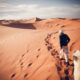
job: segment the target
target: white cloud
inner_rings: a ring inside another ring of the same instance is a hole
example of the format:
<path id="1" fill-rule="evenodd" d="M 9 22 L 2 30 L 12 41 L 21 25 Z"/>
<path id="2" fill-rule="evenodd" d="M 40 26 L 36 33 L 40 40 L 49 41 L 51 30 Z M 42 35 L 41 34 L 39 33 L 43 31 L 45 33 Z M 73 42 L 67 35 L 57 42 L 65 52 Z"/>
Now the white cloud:
<path id="1" fill-rule="evenodd" d="M 14 5 L 3 3 L 5 4 L 1 4 L 0 6 L 0 10 L 1 8 L 0 12 L 6 12 L 19 11 L 28 9 L 32 9 L 38 7 L 38 5 L 34 4 L 30 5 L 22 4 L 18 5 Z"/>
<path id="2" fill-rule="evenodd" d="M 56 6 L 42 7 L 38 6 L 40 5 L 35 4 L 25 5 L 27 4 L 14 5 L 6 4 L 4 5 L 0 5 L 0 10 L 1 8 L 0 13 L 4 13 L 2 14 L 4 15 L 0 16 L 0 19 L 21 19 L 22 18 L 23 19 L 35 17 L 45 18 L 54 17 L 80 17 L 80 10 L 79 6 L 75 7 L 76 6 L 72 7 L 68 7 L 64 6 L 65 7 L 62 6 L 58 7 L 60 6 Z M 13 14 L 14 13 L 16 14 Z"/>

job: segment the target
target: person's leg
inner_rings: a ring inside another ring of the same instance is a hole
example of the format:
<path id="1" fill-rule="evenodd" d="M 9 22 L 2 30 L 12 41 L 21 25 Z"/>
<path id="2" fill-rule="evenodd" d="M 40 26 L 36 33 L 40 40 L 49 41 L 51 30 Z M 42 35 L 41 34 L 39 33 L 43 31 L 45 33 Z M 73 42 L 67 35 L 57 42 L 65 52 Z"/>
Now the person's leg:
<path id="1" fill-rule="evenodd" d="M 62 59 L 63 53 L 63 48 L 61 48 L 60 51 L 59 58 Z"/>
<path id="2" fill-rule="evenodd" d="M 64 53 L 65 61 L 68 62 L 68 47 L 64 47 L 63 51 Z"/>

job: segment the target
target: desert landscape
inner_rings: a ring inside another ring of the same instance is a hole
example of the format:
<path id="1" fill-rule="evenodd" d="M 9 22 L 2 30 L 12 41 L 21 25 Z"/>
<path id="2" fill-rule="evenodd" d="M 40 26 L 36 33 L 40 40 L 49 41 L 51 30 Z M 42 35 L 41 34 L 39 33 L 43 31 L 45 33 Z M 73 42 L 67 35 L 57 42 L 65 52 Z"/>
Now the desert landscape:
<path id="1" fill-rule="evenodd" d="M 41 19 L 36 17 L 28 20 L 0 20 L 0 80 L 74 80 L 74 74 L 73 76 L 74 71 L 74 67 L 73 60 L 72 56 L 74 51 L 80 49 L 80 19 L 78 18 L 57 18 Z M 65 60 L 64 59 L 62 60 L 59 59 L 59 53 L 60 49 L 59 44 L 59 35 L 58 31 L 60 30 L 64 30 L 64 33 L 68 34 L 71 40 L 68 46 L 69 54 L 69 63 L 70 63 L 68 67 L 64 64 Z"/>

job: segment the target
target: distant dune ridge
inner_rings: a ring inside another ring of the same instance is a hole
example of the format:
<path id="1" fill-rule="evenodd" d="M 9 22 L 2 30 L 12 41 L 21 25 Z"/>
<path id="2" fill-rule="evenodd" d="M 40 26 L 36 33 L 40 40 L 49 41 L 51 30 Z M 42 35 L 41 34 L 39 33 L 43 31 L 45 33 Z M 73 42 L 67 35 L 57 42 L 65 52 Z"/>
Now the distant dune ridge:
<path id="1" fill-rule="evenodd" d="M 74 70 L 73 69 L 73 61 L 72 57 L 74 50 L 80 49 L 80 19 L 62 18 L 54 18 L 48 19 L 32 18 L 34 19 L 26 20 L 0 20 L 0 80 L 74 80 L 73 75 Z M 63 31 L 68 34 L 71 39 L 71 41 L 69 44 L 69 60 L 70 64 L 67 68 L 66 65 L 63 63 L 65 62 L 64 58 L 61 62 L 59 59 L 59 37 L 58 39 L 59 33 L 57 32 L 61 29 L 61 30 L 65 30 Z"/>

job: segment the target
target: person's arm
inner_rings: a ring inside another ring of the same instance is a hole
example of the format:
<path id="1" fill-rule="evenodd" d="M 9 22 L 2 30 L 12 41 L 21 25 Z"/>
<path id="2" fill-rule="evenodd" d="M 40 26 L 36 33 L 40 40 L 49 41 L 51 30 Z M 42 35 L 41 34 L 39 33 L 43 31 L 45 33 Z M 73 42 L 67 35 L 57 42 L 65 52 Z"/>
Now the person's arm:
<path id="1" fill-rule="evenodd" d="M 70 37 L 69 39 L 68 35 L 66 35 L 68 44 L 70 41 Z"/>

